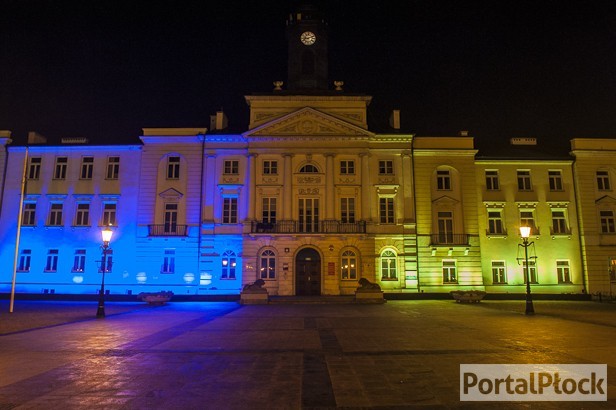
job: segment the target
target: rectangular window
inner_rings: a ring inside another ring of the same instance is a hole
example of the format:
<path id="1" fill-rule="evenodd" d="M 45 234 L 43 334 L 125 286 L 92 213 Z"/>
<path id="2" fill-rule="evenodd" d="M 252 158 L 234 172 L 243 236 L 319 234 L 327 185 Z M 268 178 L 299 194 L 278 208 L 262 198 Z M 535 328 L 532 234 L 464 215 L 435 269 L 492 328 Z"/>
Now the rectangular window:
<path id="1" fill-rule="evenodd" d="M 163 264 L 161 268 L 161 273 L 168 274 L 173 274 L 175 271 L 175 250 L 173 249 L 165 249 L 164 251 Z"/>
<path id="2" fill-rule="evenodd" d="M 67 157 L 56 157 L 55 162 L 54 179 L 62 180 L 66 178 L 68 159 Z"/>
<path id="3" fill-rule="evenodd" d="M 32 157 L 29 161 L 28 175 L 28 179 L 33 180 L 38 180 L 40 176 L 41 164 L 41 157 Z"/>
<path id="4" fill-rule="evenodd" d="M 603 191 L 611 190 L 609 175 L 608 171 L 597 171 L 596 174 L 597 186 L 598 190 Z"/>
<path id="5" fill-rule="evenodd" d="M 165 203 L 164 224 L 164 233 L 166 234 L 173 233 L 177 233 L 178 209 L 178 203 Z"/>
<path id="6" fill-rule="evenodd" d="M 451 190 L 451 178 L 450 171 L 446 170 L 437 170 L 437 190 Z"/>
<path id="7" fill-rule="evenodd" d="M 397 257 L 395 253 L 390 250 L 385 250 L 381 255 L 381 274 L 382 280 L 393 280 L 397 279 Z"/>
<path id="8" fill-rule="evenodd" d="M 528 273 L 530 279 L 530 283 L 538 283 L 537 280 L 537 275 L 536 264 L 534 260 L 529 260 L 529 269 L 530 269 Z M 527 275 L 526 277 L 527 270 L 526 261 L 522 261 L 523 268 L 524 282 L 526 285 Z"/>
<path id="9" fill-rule="evenodd" d="M 223 217 L 222 224 L 233 224 L 237 223 L 237 198 L 223 198 Z"/>
<path id="10" fill-rule="evenodd" d="M 380 224 L 391 224 L 395 223 L 394 206 L 394 198 L 379 198 L 379 202 Z"/>
<path id="11" fill-rule="evenodd" d="M 559 284 L 560 283 L 571 283 L 571 279 L 569 261 L 567 260 L 557 260 L 556 263 L 556 267 L 558 279 Z"/>
<path id="12" fill-rule="evenodd" d="M 453 225 L 453 212 L 447 211 L 442 211 L 437 214 L 438 239 L 438 243 L 443 244 L 452 243 L 454 242 Z"/>
<path id="13" fill-rule="evenodd" d="M 222 260 L 222 270 L 221 279 L 236 279 L 236 263 L 237 265 L 235 254 L 232 252 L 224 252 Z"/>
<path id="14" fill-rule="evenodd" d="M 355 162 L 352 160 L 343 160 L 341 161 L 340 162 L 340 174 L 346 175 L 355 174 Z"/>
<path id="15" fill-rule="evenodd" d="M 112 272 L 113 260 L 113 251 L 112 249 L 108 249 L 106 255 L 100 265 L 98 271 L 100 273 L 102 273 L 103 265 L 104 263 L 105 272 L 107 273 Z"/>
<path id="16" fill-rule="evenodd" d="M 20 255 L 17 270 L 19 272 L 28 272 L 30 271 L 31 261 L 31 250 L 29 249 L 23 249 L 20 253 Z"/>
<path id="17" fill-rule="evenodd" d="M 521 191 L 532 191 L 532 188 L 530 171 L 526 170 L 518 170 L 517 173 L 518 190 Z"/>
<path id="18" fill-rule="evenodd" d="M 601 233 L 616 233 L 616 225 L 615 220 L 614 211 L 610 210 L 601 210 L 600 213 Z"/>
<path id="19" fill-rule="evenodd" d="M 263 163 L 263 174 L 266 175 L 277 175 L 278 173 L 278 167 L 277 169 L 278 162 L 275 160 L 264 160 Z"/>
<path id="20" fill-rule="evenodd" d="M 44 271 L 47 272 L 57 272 L 58 259 L 58 255 L 59 253 L 58 249 L 49 249 L 48 252 Z"/>
<path id="21" fill-rule="evenodd" d="M 491 234 L 501 234 L 501 235 L 505 233 L 503 221 L 502 214 L 500 210 L 488 210 L 488 233 Z"/>
<path id="22" fill-rule="evenodd" d="M 443 283 L 457 283 L 456 260 L 442 260 Z"/>
<path id="23" fill-rule="evenodd" d="M 564 210 L 552 210 L 552 234 L 568 234 L 569 232 L 567 225 L 566 214 Z"/>
<path id="24" fill-rule="evenodd" d="M 84 272 L 85 268 L 86 254 L 86 250 L 82 249 L 79 249 L 75 250 L 73 266 L 72 268 L 72 272 Z"/>
<path id="25" fill-rule="evenodd" d="M 90 226 L 89 212 L 90 212 L 90 203 L 78 203 L 75 218 L 75 226 Z"/>
<path id="26" fill-rule="evenodd" d="M 379 163 L 379 174 L 382 175 L 392 175 L 394 174 L 393 167 L 393 161 L 391 160 L 380 160 Z"/>
<path id="27" fill-rule="evenodd" d="M 92 157 L 82 157 L 81 166 L 81 170 L 80 179 L 84 180 L 88 180 L 92 179 L 93 174 L 93 170 L 94 158 Z"/>
<path id="28" fill-rule="evenodd" d="M 277 199 L 274 197 L 263 197 L 262 200 L 262 222 L 266 224 L 276 224 L 276 215 Z"/>
<path id="29" fill-rule="evenodd" d="M 319 198 L 300 198 L 298 206 L 299 226 L 300 232 L 319 232 Z"/>
<path id="30" fill-rule="evenodd" d="M 261 254 L 260 261 L 260 279 L 275 279 L 276 275 L 276 260 L 274 252 L 270 250 L 266 250 Z"/>
<path id="31" fill-rule="evenodd" d="M 492 261 L 492 275 L 494 284 L 507 284 L 506 271 L 506 266 L 505 261 Z"/>
<path id="32" fill-rule="evenodd" d="M 563 188 L 562 175 L 560 170 L 550 170 L 549 172 L 548 170 L 549 187 L 550 191 L 563 191 Z"/>
<path id="33" fill-rule="evenodd" d="M 180 157 L 176 156 L 171 156 L 167 158 L 167 179 L 179 179 L 180 175 Z"/>
<path id="34" fill-rule="evenodd" d="M 344 251 L 341 258 L 341 278 L 344 280 L 357 280 L 357 262 L 355 253 L 351 251 Z"/>
<path id="35" fill-rule="evenodd" d="M 63 223 L 62 219 L 63 217 L 63 204 L 59 203 L 52 203 L 50 207 L 50 209 L 48 221 L 48 225 L 51 226 L 61 226 Z"/>
<path id="36" fill-rule="evenodd" d="M 527 209 L 525 210 L 520 210 L 520 226 L 527 226 L 531 227 L 531 234 L 538 234 L 537 228 L 536 228 L 535 224 L 534 215 L 534 211 L 532 210 Z"/>
<path id="37" fill-rule="evenodd" d="M 101 226 L 115 226 L 116 224 L 116 204 L 114 203 L 107 203 L 103 205 L 103 214 Z"/>
<path id="38" fill-rule="evenodd" d="M 486 170 L 485 173 L 486 185 L 486 189 L 489 190 L 498 190 L 500 189 L 499 184 L 499 178 L 498 171 L 496 170 Z"/>
<path id="39" fill-rule="evenodd" d="M 341 223 L 355 223 L 355 198 L 350 198 L 341 198 Z"/>
<path id="40" fill-rule="evenodd" d="M 238 175 L 239 173 L 239 161 L 237 160 L 225 160 L 224 163 L 224 174 Z"/>
<path id="41" fill-rule="evenodd" d="M 36 224 L 36 203 L 24 203 L 23 206 L 22 225 L 25 226 L 35 226 Z"/>
<path id="42" fill-rule="evenodd" d="M 107 162 L 106 179 L 111 180 L 113 180 L 118 179 L 119 173 L 120 159 L 121 158 L 116 156 L 112 156 L 107 158 Z"/>

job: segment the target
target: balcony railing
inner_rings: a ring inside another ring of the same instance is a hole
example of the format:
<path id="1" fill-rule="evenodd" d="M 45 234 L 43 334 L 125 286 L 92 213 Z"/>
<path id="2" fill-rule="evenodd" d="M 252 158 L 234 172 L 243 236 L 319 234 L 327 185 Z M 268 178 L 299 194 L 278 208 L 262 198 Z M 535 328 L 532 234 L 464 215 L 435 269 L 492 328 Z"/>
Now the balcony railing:
<path id="1" fill-rule="evenodd" d="M 469 234 L 457 234 L 441 233 L 436 234 L 431 234 L 431 245 L 469 245 Z"/>
<path id="2" fill-rule="evenodd" d="M 338 221 L 321 221 L 313 223 L 308 223 L 297 221 L 280 221 L 273 223 L 251 222 L 251 233 L 274 233 L 278 234 L 291 233 L 325 233 L 340 234 L 344 233 L 351 234 L 366 233 L 366 225 L 365 221 L 359 221 L 351 223 L 345 223 Z"/>
<path id="3" fill-rule="evenodd" d="M 187 236 L 188 229 L 187 225 L 169 224 L 156 224 L 152 225 L 148 225 L 149 229 L 149 236 Z"/>

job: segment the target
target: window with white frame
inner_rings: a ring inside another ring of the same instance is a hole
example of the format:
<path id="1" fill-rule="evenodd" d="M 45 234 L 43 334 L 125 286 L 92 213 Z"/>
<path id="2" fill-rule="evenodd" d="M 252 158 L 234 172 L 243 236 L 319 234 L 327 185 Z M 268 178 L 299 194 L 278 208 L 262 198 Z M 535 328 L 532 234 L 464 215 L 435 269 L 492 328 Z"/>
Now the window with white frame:
<path id="1" fill-rule="evenodd" d="M 391 224 L 395 223 L 394 202 L 394 198 L 390 197 L 380 197 L 379 200 L 379 206 L 380 224 Z"/>
<path id="2" fill-rule="evenodd" d="M 529 260 L 528 263 L 528 278 L 530 279 L 530 283 L 538 283 L 537 279 L 537 275 L 536 262 L 533 260 Z M 524 279 L 524 283 L 526 283 L 527 279 L 527 267 L 525 259 L 524 261 L 523 259 L 522 263 Z"/>
<path id="3" fill-rule="evenodd" d="M 40 176 L 41 164 L 42 160 L 41 157 L 33 157 L 29 159 L 28 175 L 28 179 L 33 180 L 38 180 Z"/>
<path id="4" fill-rule="evenodd" d="M 52 203 L 50 206 L 48 221 L 48 226 L 63 226 L 63 203 Z"/>
<path id="5" fill-rule="evenodd" d="M 504 225 L 502 215 L 502 210 L 498 209 L 488 209 L 487 213 L 488 215 L 488 234 L 503 235 L 505 232 Z"/>
<path id="6" fill-rule="evenodd" d="M 175 249 L 165 249 L 164 252 L 163 259 L 163 263 L 161 267 L 161 273 L 164 274 L 173 274 L 175 271 Z"/>
<path id="7" fill-rule="evenodd" d="M 113 180 L 118 179 L 119 175 L 120 159 L 120 157 L 116 156 L 111 156 L 107 158 L 106 177 L 106 179 L 111 180 Z"/>
<path id="8" fill-rule="evenodd" d="M 27 202 L 23 204 L 22 226 L 36 226 L 36 203 L 32 202 Z"/>
<path id="9" fill-rule="evenodd" d="M 55 163 L 54 174 L 53 179 L 61 180 L 66 179 L 68 161 L 68 157 L 56 157 L 55 159 Z"/>
<path id="10" fill-rule="evenodd" d="M 505 261 L 492 261 L 491 267 L 492 273 L 493 284 L 507 284 L 506 269 L 506 265 Z"/>
<path id="11" fill-rule="evenodd" d="M 396 253 L 391 250 L 386 250 L 382 252 L 380 257 L 381 271 L 381 276 L 382 280 L 393 280 L 397 279 L 397 257 Z"/>
<path id="12" fill-rule="evenodd" d="M 552 209 L 552 234 L 568 234 L 569 232 L 565 210 L 561 209 Z"/>
<path id="13" fill-rule="evenodd" d="M 262 223 L 276 224 L 277 202 L 277 197 L 262 197 Z"/>
<path id="14" fill-rule="evenodd" d="M 266 175 L 277 175 L 278 173 L 278 161 L 274 160 L 264 160 L 263 163 L 263 174 Z"/>
<path id="15" fill-rule="evenodd" d="M 239 173 L 239 161 L 237 160 L 225 160 L 224 162 L 224 166 L 223 173 L 229 175 L 238 175 Z"/>
<path id="16" fill-rule="evenodd" d="M 234 224 L 238 222 L 237 215 L 237 198 L 223 198 L 223 213 L 222 224 Z"/>
<path id="17" fill-rule="evenodd" d="M 75 226 L 90 226 L 90 203 L 78 203 L 77 205 L 75 217 Z"/>
<path id="18" fill-rule="evenodd" d="M 340 198 L 341 210 L 340 208 L 341 216 L 340 222 L 344 223 L 355 223 L 355 198 L 351 197 L 344 197 Z"/>
<path id="19" fill-rule="evenodd" d="M 616 233 L 616 225 L 614 211 L 610 210 L 602 210 L 598 213 L 600 214 L 600 218 L 601 232 L 604 233 Z"/>
<path id="20" fill-rule="evenodd" d="M 260 272 L 259 277 L 262 279 L 276 279 L 276 257 L 275 253 L 271 250 L 264 250 L 260 255 Z"/>
<path id="21" fill-rule="evenodd" d="M 350 175 L 355 174 L 355 162 L 352 160 L 341 160 L 340 163 L 340 174 L 346 175 Z"/>
<path id="22" fill-rule="evenodd" d="M 168 157 L 167 158 L 167 179 L 179 179 L 180 177 L 180 157 L 178 156 L 170 156 Z"/>
<path id="23" fill-rule="evenodd" d="M 236 258 L 236 254 L 232 251 L 225 251 L 222 256 L 222 266 L 221 279 L 236 279 L 236 265 L 237 263 Z"/>
<path id="24" fill-rule="evenodd" d="M 517 176 L 518 190 L 521 191 L 532 191 L 531 175 L 529 170 L 518 170 L 517 172 Z"/>
<path id="25" fill-rule="evenodd" d="M 32 253 L 31 249 L 23 249 L 20 253 L 17 269 L 18 272 L 28 272 L 30 271 L 31 261 L 31 253 Z"/>
<path id="26" fill-rule="evenodd" d="M 49 249 L 47 255 L 46 263 L 45 265 L 44 272 L 51 272 L 49 273 L 57 272 L 58 258 L 59 254 L 59 250 L 57 249 Z"/>
<path id="27" fill-rule="evenodd" d="M 81 168 L 80 179 L 85 180 L 91 180 L 93 175 L 93 171 L 94 159 L 93 157 L 82 157 L 81 162 Z"/>
<path id="28" fill-rule="evenodd" d="M 443 260 L 442 263 L 443 283 L 446 284 L 457 283 L 457 275 L 456 260 Z"/>
<path id="29" fill-rule="evenodd" d="M 599 191 L 607 191 L 611 190 L 610 178 L 609 177 L 609 172 L 605 170 L 598 170 L 600 171 L 596 171 L 596 175 L 597 187 Z"/>
<path id="30" fill-rule="evenodd" d="M 117 221 L 116 220 L 116 212 L 117 208 L 116 203 L 104 203 L 103 206 L 103 212 L 101 224 L 103 226 L 115 226 Z"/>
<path id="31" fill-rule="evenodd" d="M 345 250 L 341 256 L 341 278 L 344 280 L 357 280 L 357 257 L 354 251 L 349 250 Z"/>
<path id="32" fill-rule="evenodd" d="M 382 175 L 392 175 L 394 174 L 393 165 L 393 161 L 391 160 L 380 160 L 379 163 L 379 174 Z"/>
<path id="33" fill-rule="evenodd" d="M 500 189 L 499 182 L 499 175 L 497 170 L 486 170 L 485 173 L 486 189 L 492 191 L 498 190 Z"/>
<path id="34" fill-rule="evenodd" d="M 549 187 L 550 191 L 563 191 L 563 187 L 562 174 L 560 170 L 549 170 L 548 173 Z"/>
<path id="35" fill-rule="evenodd" d="M 436 176 L 437 180 L 437 190 L 451 190 L 451 175 L 449 170 L 437 170 Z"/>
<path id="36" fill-rule="evenodd" d="M 559 283 L 571 283 L 571 280 L 570 265 L 568 260 L 557 260 L 556 263 L 556 268 L 558 280 Z"/>
<path id="37" fill-rule="evenodd" d="M 531 234 L 538 234 L 537 227 L 536 229 L 535 222 L 534 213 L 534 209 L 526 208 L 522 209 L 520 209 L 520 226 L 526 226 L 531 227 Z"/>
<path id="38" fill-rule="evenodd" d="M 74 259 L 73 263 L 72 272 L 84 272 L 85 270 L 86 258 L 86 250 L 84 249 L 76 249 L 74 255 Z"/>

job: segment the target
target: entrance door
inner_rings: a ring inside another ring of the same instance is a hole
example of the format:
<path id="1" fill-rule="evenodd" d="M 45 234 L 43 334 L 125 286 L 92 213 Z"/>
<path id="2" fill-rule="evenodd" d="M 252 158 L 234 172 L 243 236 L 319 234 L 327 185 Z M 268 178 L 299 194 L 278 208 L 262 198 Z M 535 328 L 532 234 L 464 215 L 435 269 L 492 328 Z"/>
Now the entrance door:
<path id="1" fill-rule="evenodd" d="M 307 248 L 300 251 L 296 257 L 295 265 L 296 283 L 296 295 L 313 296 L 317 296 L 321 294 L 321 261 L 319 253 L 315 249 Z"/>

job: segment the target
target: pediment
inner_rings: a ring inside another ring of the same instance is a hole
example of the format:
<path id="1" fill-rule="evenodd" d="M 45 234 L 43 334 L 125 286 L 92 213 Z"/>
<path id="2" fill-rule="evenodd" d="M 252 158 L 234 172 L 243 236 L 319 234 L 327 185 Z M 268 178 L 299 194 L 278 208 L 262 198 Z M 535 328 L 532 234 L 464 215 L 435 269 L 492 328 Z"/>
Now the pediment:
<path id="1" fill-rule="evenodd" d="M 599 205 L 615 205 L 616 203 L 616 198 L 613 197 L 608 195 L 605 195 L 595 201 L 596 204 Z"/>
<path id="2" fill-rule="evenodd" d="M 375 135 L 371 132 L 347 122 L 309 107 L 304 108 L 276 119 L 244 133 L 244 137 L 305 137 L 309 138 L 314 137 L 326 137 L 328 138 L 335 137 L 370 138 Z"/>
<path id="3" fill-rule="evenodd" d="M 433 200 L 433 204 L 437 205 L 441 205 L 452 206 L 459 203 L 459 200 L 456 199 L 446 195 L 444 195 L 440 197 Z"/>
<path id="4" fill-rule="evenodd" d="M 171 188 L 168 189 L 159 193 L 159 197 L 160 197 L 167 200 L 178 200 L 182 198 L 183 194 L 175 189 Z"/>

